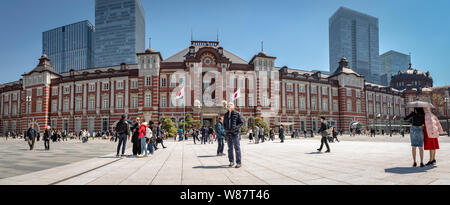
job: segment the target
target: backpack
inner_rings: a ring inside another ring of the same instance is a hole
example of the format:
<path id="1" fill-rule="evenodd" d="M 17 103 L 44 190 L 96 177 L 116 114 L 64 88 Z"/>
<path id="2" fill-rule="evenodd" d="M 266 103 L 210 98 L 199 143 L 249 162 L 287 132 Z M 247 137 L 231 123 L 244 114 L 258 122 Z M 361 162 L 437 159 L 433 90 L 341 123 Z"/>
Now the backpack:
<path id="1" fill-rule="evenodd" d="M 128 124 L 124 121 L 119 121 L 119 123 L 117 125 L 116 129 L 117 133 L 122 134 L 127 133 L 128 131 Z"/>

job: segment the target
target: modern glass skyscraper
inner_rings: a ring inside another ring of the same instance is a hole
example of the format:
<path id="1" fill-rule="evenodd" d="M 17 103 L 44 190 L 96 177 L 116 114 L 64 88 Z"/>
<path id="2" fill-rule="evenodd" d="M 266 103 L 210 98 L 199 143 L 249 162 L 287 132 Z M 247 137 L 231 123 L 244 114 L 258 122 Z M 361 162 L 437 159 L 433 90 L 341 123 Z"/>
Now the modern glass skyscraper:
<path id="1" fill-rule="evenodd" d="M 366 81 L 376 83 L 380 83 L 380 74 L 382 71 L 379 61 L 379 36 L 378 19 L 374 17 L 349 9 L 342 7 L 341 6 L 329 20 L 330 67 L 330 71 L 334 72 L 338 66 L 339 59 L 340 59 L 344 56 L 348 59 L 350 67 L 357 72 L 365 76 Z"/>
<path id="2" fill-rule="evenodd" d="M 409 68 L 409 64 L 411 60 L 410 56 L 396 51 L 391 50 L 381 55 L 380 58 L 381 67 L 383 68 L 383 73 L 382 78 L 381 80 L 383 85 L 390 85 L 390 83 L 392 75 Z"/>
<path id="3" fill-rule="evenodd" d="M 93 44 L 95 28 L 90 22 L 86 20 L 47 31 L 43 32 L 43 53 L 47 54 L 55 70 L 60 73 L 67 72 L 72 69 L 79 70 L 90 68 L 94 66 L 93 61 L 94 61 Z"/>
<path id="4" fill-rule="evenodd" d="M 95 22 L 96 26 L 95 41 L 95 67 L 101 67 L 118 65 L 124 62 L 128 64 L 137 64 L 137 58 L 136 53 L 144 52 L 145 46 L 145 14 L 143 9 L 141 0 L 95 0 Z"/>

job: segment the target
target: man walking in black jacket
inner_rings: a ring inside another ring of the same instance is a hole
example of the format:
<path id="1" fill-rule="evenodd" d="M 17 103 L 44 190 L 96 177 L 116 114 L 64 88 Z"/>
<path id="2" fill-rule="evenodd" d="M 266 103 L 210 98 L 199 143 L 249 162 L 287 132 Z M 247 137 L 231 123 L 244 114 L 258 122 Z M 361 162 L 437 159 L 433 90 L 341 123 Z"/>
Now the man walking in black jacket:
<path id="1" fill-rule="evenodd" d="M 49 150 L 50 148 L 50 138 L 52 134 L 51 133 L 51 128 L 49 125 L 45 131 L 44 130 L 44 135 L 43 137 L 45 150 Z"/>
<path id="2" fill-rule="evenodd" d="M 327 138 L 328 134 L 327 129 L 328 131 L 328 127 L 326 123 L 325 122 L 325 117 L 322 117 L 320 118 L 321 126 L 318 132 L 319 133 L 320 133 L 322 137 L 321 141 L 321 145 L 319 149 L 317 149 L 320 153 L 322 149 L 324 144 L 326 145 L 327 149 L 326 153 L 329 153 L 330 151 L 330 149 Z"/>
<path id="3" fill-rule="evenodd" d="M 234 103 L 230 102 L 228 105 L 228 112 L 225 114 L 224 119 L 224 125 L 228 147 L 228 155 L 230 164 L 228 165 L 231 167 L 235 165 L 234 162 L 234 157 L 233 148 L 234 148 L 236 155 L 236 164 L 237 162 L 236 168 L 240 168 L 241 166 L 241 158 L 240 141 L 240 136 L 241 128 L 243 125 L 243 121 L 242 117 L 238 112 L 234 110 Z"/>
<path id="4" fill-rule="evenodd" d="M 37 138 L 38 134 L 36 130 L 34 128 L 34 124 L 31 124 L 31 126 L 27 131 L 26 135 L 28 144 L 30 148 L 30 150 L 33 150 L 36 138 Z"/>

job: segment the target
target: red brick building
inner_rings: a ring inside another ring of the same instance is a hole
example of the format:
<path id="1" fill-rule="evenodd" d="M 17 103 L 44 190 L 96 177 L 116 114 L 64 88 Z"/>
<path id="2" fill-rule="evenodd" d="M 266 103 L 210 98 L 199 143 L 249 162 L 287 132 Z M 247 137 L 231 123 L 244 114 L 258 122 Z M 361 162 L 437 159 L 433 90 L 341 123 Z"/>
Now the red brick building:
<path id="1" fill-rule="evenodd" d="M 12 131 L 19 133 L 24 131 L 30 124 L 34 124 L 42 132 L 45 127 L 49 125 L 57 129 L 77 132 L 81 129 L 86 129 L 91 132 L 111 129 L 124 113 L 130 118 L 142 117 L 146 120 L 158 121 L 163 117 L 171 117 L 176 124 L 189 112 L 197 119 L 201 119 L 205 125 L 215 123 L 217 117 L 225 112 L 224 103 L 230 101 L 233 94 L 239 89 L 241 97 L 235 103 L 245 119 L 247 123 L 256 117 L 261 117 L 273 127 L 286 122 L 290 129 L 317 130 L 319 116 L 325 116 L 331 124 L 347 132 L 352 125 L 386 127 L 387 120 L 391 119 L 393 126 L 401 124 L 399 119 L 405 115 L 405 93 L 385 86 L 366 83 L 364 77 L 350 69 L 345 58 L 336 63 L 337 71 L 330 76 L 320 73 L 275 66 L 276 57 L 269 56 L 264 52 L 257 53 L 249 62 L 221 47 L 217 41 L 192 41 L 190 46 L 165 60 L 160 53 L 150 49 L 137 54 L 139 64 L 133 65 L 122 64 L 117 66 L 90 69 L 59 74 L 54 71 L 48 58 L 45 54 L 40 58 L 37 67 L 27 73 L 18 81 L 6 84 L 0 86 L 0 110 L 2 134 Z M 184 97 L 178 100 L 176 95 L 184 89 Z"/>

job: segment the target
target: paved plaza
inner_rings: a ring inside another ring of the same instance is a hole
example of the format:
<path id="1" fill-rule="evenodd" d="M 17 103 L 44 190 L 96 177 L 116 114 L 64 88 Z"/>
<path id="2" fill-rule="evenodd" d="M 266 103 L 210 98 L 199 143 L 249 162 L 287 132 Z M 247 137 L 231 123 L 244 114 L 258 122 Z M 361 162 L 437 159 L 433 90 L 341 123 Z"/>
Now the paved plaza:
<path id="1" fill-rule="evenodd" d="M 399 185 L 417 184 L 430 185 L 450 184 L 450 141 L 448 137 L 441 137 L 440 149 L 437 153 L 437 166 L 421 168 L 412 168 L 411 150 L 408 137 L 395 136 L 391 138 L 387 136 L 380 136 L 374 139 L 366 137 L 353 137 L 343 136 L 340 143 L 331 143 L 332 153 L 318 153 L 316 150 L 320 144 L 320 138 L 315 138 L 288 140 L 283 144 L 278 141 L 255 144 L 250 144 L 246 138 L 241 141 L 243 165 L 240 169 L 228 167 L 228 157 L 215 157 L 217 144 L 209 145 L 195 145 L 192 141 L 180 142 L 166 141 L 167 149 L 159 149 L 154 155 L 147 158 L 115 158 L 114 148 L 116 144 L 101 140 L 87 144 L 80 144 L 74 141 L 68 144 L 54 145 L 52 149 L 62 149 L 51 153 L 45 153 L 38 150 L 30 152 L 25 150 L 26 146 L 15 145 L 16 142 L 6 142 L 2 139 L 0 147 L 3 155 L 0 165 L 0 170 L 19 170 L 26 167 L 28 173 L 18 171 L 16 176 L 0 179 L 0 184 L 4 185 L 15 184 L 100 185 L 353 185 Z M 33 163 L 36 167 L 35 171 L 20 164 Z M 46 165 L 53 168 L 43 170 Z M 425 162 L 429 159 L 426 151 Z M 50 157 L 55 154 L 63 156 L 57 157 Z M 44 160 L 45 162 L 34 162 L 35 160 Z M 83 160 L 80 155 L 90 159 Z M 64 162 L 66 153 L 68 160 Z M 132 152 L 128 148 L 127 153 Z"/>

